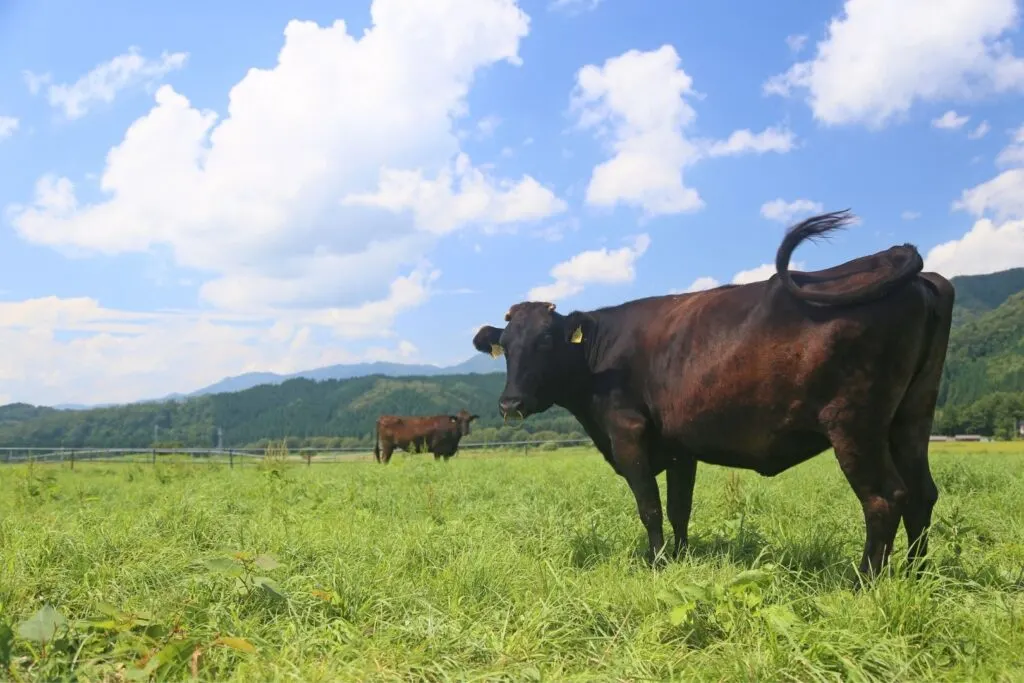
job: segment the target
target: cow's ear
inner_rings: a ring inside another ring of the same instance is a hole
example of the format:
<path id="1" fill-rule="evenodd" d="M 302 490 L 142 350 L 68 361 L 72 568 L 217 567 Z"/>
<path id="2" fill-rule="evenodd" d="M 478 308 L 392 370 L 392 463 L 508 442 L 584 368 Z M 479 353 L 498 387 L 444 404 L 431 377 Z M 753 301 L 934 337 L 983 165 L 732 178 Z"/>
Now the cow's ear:
<path id="1" fill-rule="evenodd" d="M 474 337 L 473 342 L 474 347 L 479 351 L 483 353 L 487 353 L 496 358 L 502 354 L 503 350 L 499 343 L 500 338 L 503 330 L 488 325 L 480 328 Z"/>
<path id="2" fill-rule="evenodd" d="M 580 312 L 574 312 L 566 316 L 564 323 L 565 340 L 571 344 L 578 345 L 590 340 L 594 334 L 596 322 L 590 315 Z"/>
<path id="3" fill-rule="evenodd" d="M 471 422 L 479 418 L 479 416 L 475 414 L 474 414 L 470 416 L 468 421 Z"/>
<path id="4" fill-rule="evenodd" d="M 457 416 L 451 415 L 449 415 L 449 419 L 452 424 L 459 422 Z"/>

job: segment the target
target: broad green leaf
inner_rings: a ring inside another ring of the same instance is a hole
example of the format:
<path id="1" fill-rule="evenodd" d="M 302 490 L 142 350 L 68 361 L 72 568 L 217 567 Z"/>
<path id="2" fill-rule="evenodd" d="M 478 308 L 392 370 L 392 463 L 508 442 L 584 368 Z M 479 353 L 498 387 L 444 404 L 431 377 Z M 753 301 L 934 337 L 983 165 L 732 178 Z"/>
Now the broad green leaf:
<path id="1" fill-rule="evenodd" d="M 272 596 L 283 600 L 286 596 L 278 584 L 271 578 L 263 576 L 260 576 L 253 579 L 254 584 L 259 586 Z"/>
<path id="2" fill-rule="evenodd" d="M 60 627 L 66 625 L 67 621 L 63 615 L 50 605 L 46 605 L 31 617 L 19 624 L 17 631 L 20 638 L 34 642 L 44 644 L 51 641 Z"/>
<path id="3" fill-rule="evenodd" d="M 760 569 L 751 569 L 741 572 L 725 585 L 731 589 L 735 589 L 753 584 L 756 585 L 762 585 L 772 579 L 770 574 Z"/>
<path id="4" fill-rule="evenodd" d="M 243 571 L 241 567 L 236 561 L 226 558 L 210 558 L 203 561 L 203 565 L 209 572 L 220 573 L 235 576 L 241 575 Z"/>
<path id="5" fill-rule="evenodd" d="M 268 554 L 261 554 L 255 558 L 254 562 L 255 566 L 265 571 L 271 571 L 282 566 L 274 557 Z"/>
<path id="6" fill-rule="evenodd" d="M 669 618 L 670 622 L 673 626 L 678 626 L 687 620 L 696 606 L 693 602 L 687 602 L 676 606 L 671 610 Z"/>
<path id="7" fill-rule="evenodd" d="M 771 605 L 760 610 L 760 614 L 765 620 L 773 631 L 780 635 L 789 635 L 793 627 L 800 623 L 800 619 L 790 607 L 785 605 Z"/>
<path id="8" fill-rule="evenodd" d="M 696 584 L 688 583 L 677 587 L 678 593 L 683 597 L 688 598 L 694 601 L 710 601 L 713 597 L 712 593 L 707 587 Z"/>
<path id="9" fill-rule="evenodd" d="M 254 654 L 257 652 L 256 647 L 246 639 L 238 637 L 220 637 L 214 642 L 239 651 Z"/>

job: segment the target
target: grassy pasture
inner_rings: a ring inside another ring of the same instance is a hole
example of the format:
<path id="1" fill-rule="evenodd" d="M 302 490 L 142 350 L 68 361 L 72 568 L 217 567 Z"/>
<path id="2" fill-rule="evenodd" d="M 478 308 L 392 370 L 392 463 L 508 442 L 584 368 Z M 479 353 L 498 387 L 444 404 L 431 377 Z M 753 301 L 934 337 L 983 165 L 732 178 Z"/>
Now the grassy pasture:
<path id="1" fill-rule="evenodd" d="M 345 680 L 800 680 L 1023 680 L 1024 671 L 1024 446 L 970 443 L 932 445 L 933 472 L 940 487 L 929 574 L 920 580 L 890 575 L 859 595 L 850 590 L 864 535 L 859 505 L 829 454 L 772 479 L 708 466 L 699 466 L 689 556 L 653 573 L 639 560 L 647 542 L 627 486 L 594 451 L 581 449 L 509 454 L 462 452 L 447 464 L 398 452 L 387 468 L 364 458 L 338 464 L 248 463 L 243 467 L 187 462 L 88 463 L 0 467 L 0 671 L 11 680 L 147 680 Z M 900 529 L 897 567 L 907 545 Z"/>

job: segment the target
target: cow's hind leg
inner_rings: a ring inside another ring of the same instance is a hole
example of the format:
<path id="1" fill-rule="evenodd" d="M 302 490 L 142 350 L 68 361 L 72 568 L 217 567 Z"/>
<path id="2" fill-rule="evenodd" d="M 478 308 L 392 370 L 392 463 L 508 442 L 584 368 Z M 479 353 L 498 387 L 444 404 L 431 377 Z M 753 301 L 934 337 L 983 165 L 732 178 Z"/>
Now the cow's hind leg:
<path id="1" fill-rule="evenodd" d="M 922 275 L 927 282 L 934 298 L 932 302 L 933 310 L 923 355 L 923 362 L 911 382 L 896 412 L 890 432 L 890 443 L 895 463 L 908 487 L 908 495 L 903 515 L 903 520 L 908 540 L 908 562 L 919 570 L 923 568 L 922 560 L 926 556 L 928 541 L 927 536 L 933 512 L 939 493 L 931 474 L 928 459 L 929 442 L 948 343 L 955 293 L 951 284 L 943 278 L 932 274 Z"/>
<path id="2" fill-rule="evenodd" d="M 673 555 L 677 557 L 685 550 L 688 544 L 688 526 L 692 509 L 692 498 L 694 489 L 697 465 L 697 459 L 690 457 L 681 457 L 671 464 L 666 470 L 667 498 L 667 512 L 674 534 Z"/>
<path id="3" fill-rule="evenodd" d="M 922 419 L 916 421 L 894 424 L 890 431 L 890 443 L 896 465 L 907 486 L 907 496 L 903 511 L 903 520 L 908 542 L 908 562 L 919 570 L 923 568 L 921 561 L 927 553 L 927 533 L 931 523 L 933 509 L 938 499 L 938 489 L 931 475 L 928 459 L 928 445 L 931 426 L 931 419 Z"/>
<path id="4" fill-rule="evenodd" d="M 862 505 L 866 529 L 866 539 L 859 570 L 864 578 L 876 576 L 888 560 L 901 517 L 906 496 L 906 486 L 890 455 L 887 430 L 839 428 L 831 431 L 830 437 L 841 468 Z"/>

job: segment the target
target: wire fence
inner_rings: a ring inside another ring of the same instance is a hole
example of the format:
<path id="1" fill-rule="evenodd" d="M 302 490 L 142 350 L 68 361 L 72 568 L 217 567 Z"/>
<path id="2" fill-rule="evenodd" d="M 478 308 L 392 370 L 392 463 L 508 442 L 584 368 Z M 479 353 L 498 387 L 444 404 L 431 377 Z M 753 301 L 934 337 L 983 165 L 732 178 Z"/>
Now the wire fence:
<path id="1" fill-rule="evenodd" d="M 269 458 L 282 459 L 280 450 L 272 455 L 270 450 L 263 448 L 80 448 L 55 447 L 0 447 L 0 464 L 49 463 L 67 463 L 73 468 L 76 462 L 155 463 L 159 461 L 192 462 L 199 464 L 225 464 L 231 467 L 257 463 Z M 502 454 L 519 453 L 526 454 L 554 451 L 566 447 L 594 445 L 590 439 L 561 439 L 563 440 L 461 443 L 458 451 L 495 452 Z M 326 463 L 355 462 L 373 458 L 373 446 L 366 447 L 326 448 L 306 447 L 287 449 L 284 460 L 304 463 L 308 465 Z M 396 454 L 405 452 L 396 448 Z"/>

